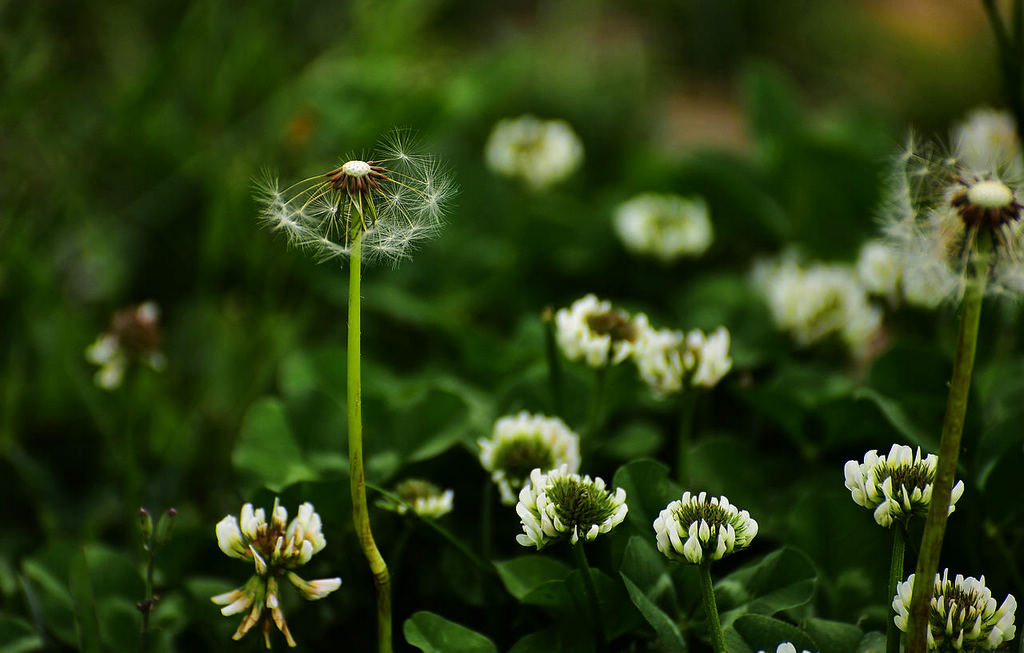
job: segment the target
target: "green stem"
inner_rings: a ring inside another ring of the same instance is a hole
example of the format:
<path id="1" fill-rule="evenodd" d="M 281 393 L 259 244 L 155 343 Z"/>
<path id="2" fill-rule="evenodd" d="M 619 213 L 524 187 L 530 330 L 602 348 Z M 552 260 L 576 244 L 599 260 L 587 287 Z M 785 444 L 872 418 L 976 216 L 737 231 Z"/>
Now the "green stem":
<path id="1" fill-rule="evenodd" d="M 707 627 L 714 653 L 725 653 L 726 650 L 715 598 L 713 585 L 710 573 L 710 561 L 704 561 L 699 566 L 699 570 L 702 598 L 707 619 Z"/>
<path id="2" fill-rule="evenodd" d="M 977 264 L 977 273 L 968 282 L 963 302 L 957 350 L 949 389 L 931 501 L 927 515 L 917 563 L 909 620 L 909 628 L 906 653 L 925 653 L 927 645 L 926 636 L 933 579 L 937 572 L 959 453 L 970 387 L 987 272 L 987 265 L 982 261 Z"/>
<path id="3" fill-rule="evenodd" d="M 378 652 L 383 653 L 392 653 L 392 642 L 390 580 L 387 566 L 376 545 L 371 531 L 367 505 L 365 472 L 363 462 L 361 405 L 360 326 L 361 311 L 360 300 L 361 248 L 362 232 L 353 241 L 350 254 L 349 319 L 347 361 L 347 390 L 348 436 L 350 467 L 350 481 L 353 509 L 353 519 L 358 540 L 372 572 L 376 589 L 378 620 Z"/>
<path id="4" fill-rule="evenodd" d="M 485 485 L 482 494 L 481 519 L 481 548 L 482 556 L 486 559 L 490 559 L 491 555 L 492 541 L 493 515 L 493 481 L 488 477 L 485 481 Z"/>
<path id="5" fill-rule="evenodd" d="M 888 589 L 886 597 L 888 615 L 886 635 L 886 653 L 900 653 L 900 631 L 895 625 L 891 603 L 897 592 L 897 586 L 903 579 L 904 560 L 906 545 L 906 531 L 903 523 L 898 523 L 893 526 L 893 540 Z"/>
<path id="6" fill-rule="evenodd" d="M 139 649 L 140 653 L 146 653 L 148 650 L 149 628 L 150 616 L 154 606 L 153 580 L 154 576 L 154 566 L 155 556 L 153 539 L 151 536 L 145 546 L 148 558 L 145 579 L 145 598 L 139 605 L 142 615 L 142 620 Z"/>
<path id="7" fill-rule="evenodd" d="M 609 365 L 605 364 L 595 369 L 595 373 L 588 418 L 584 434 L 584 440 L 589 442 L 594 437 L 601 426 L 602 421 Z"/>
<path id="8" fill-rule="evenodd" d="M 561 364 L 555 338 L 554 314 L 552 307 L 546 307 L 542 314 L 542 320 L 544 324 L 544 336 L 545 352 L 553 410 L 556 415 L 562 415 L 562 377 Z"/>
<path id="9" fill-rule="evenodd" d="M 584 588 L 587 596 L 592 624 L 597 632 L 598 651 L 607 651 L 608 643 L 599 601 L 591 570 L 587 561 L 583 541 L 579 541 L 572 546 L 576 562 L 583 578 Z"/>
<path id="10" fill-rule="evenodd" d="M 686 486 L 688 481 L 689 461 L 689 456 L 692 440 L 693 422 L 699 391 L 695 388 L 689 391 L 684 391 L 680 397 L 680 412 L 676 469 L 676 477 L 681 485 Z"/>

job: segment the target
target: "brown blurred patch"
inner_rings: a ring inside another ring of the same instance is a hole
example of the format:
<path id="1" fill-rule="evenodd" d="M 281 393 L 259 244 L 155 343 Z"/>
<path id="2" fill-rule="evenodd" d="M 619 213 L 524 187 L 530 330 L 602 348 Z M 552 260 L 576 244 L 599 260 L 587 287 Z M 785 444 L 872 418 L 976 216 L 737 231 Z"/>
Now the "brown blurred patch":
<path id="1" fill-rule="evenodd" d="M 882 30 L 891 33 L 898 38 L 904 38 L 919 44 L 926 44 L 941 50 L 955 49 L 964 43 L 979 38 L 979 32 L 987 32 L 987 24 L 983 9 L 978 2 L 945 2 L 933 0 L 863 0 L 865 16 Z"/>
<path id="2" fill-rule="evenodd" d="M 664 97 L 663 122 L 659 130 L 659 140 L 666 148 L 673 149 L 701 145 L 712 145 L 738 150 L 746 149 L 750 142 L 743 113 L 732 93 L 717 87 L 680 88 Z"/>

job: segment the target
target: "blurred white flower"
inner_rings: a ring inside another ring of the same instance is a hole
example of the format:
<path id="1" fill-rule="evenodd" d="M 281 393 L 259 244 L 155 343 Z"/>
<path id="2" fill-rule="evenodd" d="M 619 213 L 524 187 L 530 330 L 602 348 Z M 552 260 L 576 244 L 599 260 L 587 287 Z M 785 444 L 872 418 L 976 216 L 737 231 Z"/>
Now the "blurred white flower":
<path id="1" fill-rule="evenodd" d="M 874 510 L 874 520 L 881 526 L 890 527 L 896 522 L 905 521 L 914 515 L 925 515 L 930 504 L 938 458 L 932 453 L 922 459 L 920 447 L 913 451 L 909 446 L 893 444 L 888 454 L 879 456 L 877 450 L 867 451 L 862 464 L 854 460 L 847 461 L 844 467 L 845 485 L 850 491 L 854 502 L 863 507 Z M 964 482 L 958 481 L 952 490 L 948 513 L 952 513 L 964 490 Z"/>
<path id="2" fill-rule="evenodd" d="M 747 547 L 757 534 L 758 526 L 746 510 L 740 511 L 724 497 L 708 497 L 704 491 L 694 496 L 688 491 L 683 493 L 681 499 L 672 502 L 662 510 L 653 524 L 656 535 L 658 549 L 670 559 L 698 564 L 716 560 Z"/>
<path id="3" fill-rule="evenodd" d="M 151 300 L 116 311 L 111 318 L 109 330 L 98 337 L 85 351 L 85 357 L 88 362 L 100 366 L 94 377 L 95 384 L 105 390 L 113 390 L 119 387 L 129 366 L 134 362 L 142 363 L 157 371 L 162 371 L 166 365 L 166 360 L 159 348 L 161 337 L 159 325 L 159 306 Z"/>
<path id="4" fill-rule="evenodd" d="M 634 360 L 641 378 L 660 396 L 681 392 L 688 386 L 714 387 L 731 370 L 732 361 L 729 355 L 730 335 L 727 329 L 720 327 L 709 336 L 699 329 L 695 329 L 686 334 L 681 331 L 666 329 L 653 329 L 648 326 L 646 316 L 639 315 L 637 321 L 639 335 L 634 352 Z"/>
<path id="5" fill-rule="evenodd" d="M 532 471 L 529 483 L 521 490 L 516 510 L 521 519 L 524 533 L 517 536 L 517 541 L 524 546 L 535 546 L 538 550 L 554 541 L 567 537 L 575 545 L 579 540 L 592 541 L 601 533 L 606 533 L 622 522 L 629 510 L 625 502 L 626 495 L 624 489 L 616 488 L 614 493 L 606 489 L 603 479 L 569 473 L 567 465 L 563 465 L 544 474 L 539 468 Z"/>
<path id="6" fill-rule="evenodd" d="M 861 248 L 856 267 L 858 277 L 861 283 L 869 293 L 885 298 L 893 305 L 897 302 L 901 294 L 902 284 L 902 268 L 897 251 L 883 241 L 879 240 L 872 240 L 865 243 Z"/>
<path id="7" fill-rule="evenodd" d="M 958 124 L 953 132 L 953 140 L 955 155 L 966 167 L 977 170 L 990 170 L 1009 165 L 1011 174 L 1019 174 L 1021 165 L 1019 145 L 1017 141 L 1015 121 L 1010 113 L 986 108 L 979 108 L 970 112 L 963 123 Z"/>
<path id="8" fill-rule="evenodd" d="M 881 327 L 882 312 L 870 303 L 866 291 L 851 268 L 840 265 L 813 264 L 805 269 L 789 258 L 776 261 L 763 261 L 754 266 L 753 281 L 766 299 L 774 321 L 781 328 L 789 332 L 800 346 L 807 346 L 821 341 L 833 334 L 838 334 L 852 350 L 859 351 L 866 347 Z"/>
<path id="9" fill-rule="evenodd" d="M 685 256 L 698 256 L 706 251 L 712 242 L 713 234 L 706 203 L 700 198 L 689 199 L 678 195 L 646 193 L 637 196 L 619 206 L 616 210 L 614 220 L 615 229 L 626 248 L 633 253 L 652 256 L 664 262 L 670 262 Z"/>
<path id="10" fill-rule="evenodd" d="M 285 637 L 289 646 L 296 646 L 279 605 L 279 592 L 278 577 L 283 573 L 307 600 L 314 600 L 322 598 L 340 587 L 341 578 L 331 578 L 306 581 L 290 570 L 305 564 L 327 545 L 322 531 L 320 518 L 309 502 L 300 505 L 298 515 L 289 523 L 286 509 L 275 500 L 269 523 L 263 508 L 255 509 L 248 503 L 244 505 L 238 518 L 232 515 L 226 516 L 215 528 L 219 547 L 227 556 L 253 562 L 256 572 L 243 586 L 211 598 L 214 603 L 226 606 L 220 611 L 227 616 L 250 610 L 232 637 L 237 641 L 263 619 L 263 629 L 266 648 L 271 648 L 270 637 L 271 623 L 275 624 Z M 270 612 L 265 616 L 264 607 Z"/>
<path id="11" fill-rule="evenodd" d="M 790 642 L 784 642 L 779 644 L 776 650 L 776 653 L 797 653 L 796 647 Z M 801 653 L 811 653 L 813 652 L 805 650 Z M 757 653 L 767 653 L 763 650 Z"/>
<path id="12" fill-rule="evenodd" d="M 990 590 L 986 587 L 984 575 L 977 579 L 957 574 L 952 582 L 948 578 L 948 568 L 940 575 L 936 573 L 933 592 L 930 602 L 930 613 L 927 637 L 929 651 L 953 652 L 960 651 L 994 650 L 1013 639 L 1016 631 L 1014 624 L 1016 601 L 1009 593 L 999 607 Z M 895 612 L 894 621 L 899 629 L 906 632 L 915 577 L 912 573 L 907 580 L 898 584 L 892 607 Z"/>
<path id="13" fill-rule="evenodd" d="M 517 118 L 500 120 L 494 127 L 485 146 L 485 158 L 488 166 L 496 173 L 505 176 L 522 178 L 532 189 L 542 189 L 565 179 L 578 168 L 583 158 L 583 144 L 568 122 L 560 120 L 541 120 L 529 114 Z"/>
<path id="14" fill-rule="evenodd" d="M 569 360 L 574 361 L 582 359 L 591 367 L 601 367 L 622 362 L 632 354 L 639 334 L 638 326 L 646 325 L 646 318 L 638 322 L 638 317 L 631 317 L 623 311 L 614 309 L 609 301 L 601 301 L 592 293 L 574 302 L 569 308 L 559 309 L 555 315 L 556 341 Z"/>
<path id="15" fill-rule="evenodd" d="M 438 158 L 417 152 L 409 132 L 397 130 L 383 137 L 371 155 L 364 157 L 349 157 L 335 169 L 299 182 L 282 189 L 273 175 L 265 174 L 255 184 L 257 198 L 261 204 L 260 219 L 272 229 L 285 233 L 290 244 L 310 251 L 319 261 L 348 256 L 356 236 L 361 236 L 361 251 L 366 260 L 384 259 L 394 262 L 409 256 L 415 245 L 438 232 L 450 200 L 457 190 L 450 174 Z"/>
<path id="16" fill-rule="evenodd" d="M 986 138 L 976 138 L 969 129 L 958 134 L 958 149 L 952 157 L 936 155 L 934 148 L 911 141 L 893 167 L 892 179 L 881 214 L 887 243 L 898 252 L 904 273 L 907 296 L 924 305 L 960 300 L 968 283 L 973 282 L 980 273 L 986 275 L 986 292 L 1019 297 L 1024 291 L 1024 229 L 1021 224 L 1023 186 L 1019 175 L 1019 157 L 1002 147 L 986 146 Z"/>
<path id="17" fill-rule="evenodd" d="M 496 421 L 490 439 L 479 439 L 481 465 L 489 472 L 500 491 L 502 502 L 508 505 L 514 504 L 519 491 L 527 481 L 533 468 L 539 468 L 543 473 L 564 465 L 571 474 L 577 472 L 580 464 L 579 437 L 558 418 L 535 415 L 522 411 L 516 415 L 501 417 Z"/>
<path id="18" fill-rule="evenodd" d="M 405 514 L 410 510 L 420 517 L 436 519 L 452 511 L 454 493 L 452 489 L 443 490 L 434 484 L 422 479 L 410 478 L 399 483 L 394 489 L 394 494 L 399 498 L 398 503 L 386 497 L 377 502 L 379 506 L 400 514 Z"/>

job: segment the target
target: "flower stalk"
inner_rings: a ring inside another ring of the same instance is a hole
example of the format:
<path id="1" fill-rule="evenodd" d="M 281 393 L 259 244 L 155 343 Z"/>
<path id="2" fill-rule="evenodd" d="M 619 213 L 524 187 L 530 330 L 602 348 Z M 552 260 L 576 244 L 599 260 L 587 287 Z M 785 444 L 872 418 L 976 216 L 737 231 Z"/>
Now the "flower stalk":
<path id="1" fill-rule="evenodd" d="M 353 240 L 350 252 L 350 274 L 348 314 L 349 320 L 347 358 L 347 402 L 350 481 L 353 509 L 353 520 L 359 543 L 368 562 L 373 576 L 376 589 L 378 621 L 378 652 L 391 653 L 392 626 L 390 586 L 390 579 L 387 566 L 375 543 L 370 526 L 367 503 L 365 474 L 363 461 L 362 437 L 360 343 L 361 329 L 361 318 L 360 288 L 362 231 Z"/>
<path id="2" fill-rule="evenodd" d="M 583 541 L 579 541 L 572 546 L 576 563 L 582 575 L 590 613 L 590 617 L 597 634 L 597 650 L 603 653 L 608 649 L 607 635 L 605 630 L 598 597 L 592 573 L 585 554 Z"/>
<path id="3" fill-rule="evenodd" d="M 975 266 L 975 273 L 967 285 L 963 302 L 957 348 L 949 390 L 931 502 L 926 519 L 915 577 L 929 579 L 937 573 L 948 513 L 948 507 L 958 460 L 975 356 L 980 317 L 987 276 L 986 257 L 982 256 Z M 923 582 L 914 587 L 909 619 L 909 628 L 906 653 L 925 653 L 927 646 L 927 632 L 931 584 Z"/>
<path id="4" fill-rule="evenodd" d="M 893 540 L 887 597 L 892 597 L 896 595 L 899 583 L 903 580 L 903 571 L 906 543 L 906 532 L 904 523 L 898 523 L 892 528 Z M 886 653 L 900 653 L 900 632 L 892 617 L 891 607 L 887 622 L 886 637 Z"/>
<path id="5" fill-rule="evenodd" d="M 711 559 L 708 559 L 698 565 L 699 571 L 702 599 L 707 619 L 707 629 L 714 653 L 725 653 L 726 649 L 718 612 L 710 570 Z"/>

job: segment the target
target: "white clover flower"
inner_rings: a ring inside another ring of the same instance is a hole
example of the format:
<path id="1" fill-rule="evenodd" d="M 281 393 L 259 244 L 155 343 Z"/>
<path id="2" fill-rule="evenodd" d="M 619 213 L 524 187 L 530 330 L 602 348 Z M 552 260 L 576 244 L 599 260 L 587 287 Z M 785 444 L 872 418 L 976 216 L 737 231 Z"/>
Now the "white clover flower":
<path id="1" fill-rule="evenodd" d="M 713 334 L 707 335 L 700 330 L 693 330 L 687 334 L 687 350 L 693 353 L 696 367 L 691 382 L 694 386 L 701 386 L 709 388 L 715 386 L 732 369 L 732 360 L 729 355 L 730 341 L 730 332 L 724 327 L 719 327 Z"/>
<path id="2" fill-rule="evenodd" d="M 994 650 L 1013 639 L 1016 631 L 1014 623 L 1016 599 L 1008 594 L 999 608 L 986 584 L 984 576 L 978 579 L 957 574 L 951 583 L 948 577 L 948 568 L 940 575 L 936 573 L 933 591 L 930 602 L 930 613 L 927 639 L 929 651 L 951 652 L 958 651 Z M 906 633 L 915 577 L 912 573 L 907 580 L 897 585 L 897 593 L 892 602 L 892 607 L 895 612 L 894 622 L 899 629 Z"/>
<path id="3" fill-rule="evenodd" d="M 263 629 L 266 648 L 271 648 L 270 635 L 272 622 L 284 635 L 289 646 L 296 646 L 279 605 L 279 587 L 277 578 L 283 573 L 307 600 L 314 600 L 322 598 L 340 587 L 341 578 L 329 578 L 306 581 L 290 570 L 305 564 L 326 546 L 320 518 L 309 502 L 300 505 L 298 515 L 289 523 L 286 509 L 275 500 L 269 523 L 263 508 L 255 509 L 248 503 L 244 505 L 238 518 L 232 515 L 227 516 L 216 525 L 216 533 L 219 547 L 227 556 L 253 562 L 256 572 L 243 586 L 211 598 L 213 603 L 225 606 L 221 611 L 226 617 L 250 610 L 232 637 L 237 641 L 263 619 Z"/>
<path id="4" fill-rule="evenodd" d="M 443 490 L 439 487 L 423 479 L 411 478 L 399 483 L 394 489 L 394 494 L 399 498 L 398 502 L 388 498 L 378 500 L 378 506 L 400 514 L 405 514 L 410 510 L 420 517 L 436 519 L 452 511 L 454 493 L 452 489 Z"/>
<path id="5" fill-rule="evenodd" d="M 730 336 L 727 329 L 720 327 L 709 336 L 699 329 L 695 329 L 686 334 L 681 331 L 665 329 L 652 329 L 647 324 L 646 316 L 639 315 L 637 321 L 639 335 L 633 357 L 641 378 L 660 396 L 681 392 L 688 386 L 714 387 L 731 370 L 732 361 L 729 356 Z"/>
<path id="6" fill-rule="evenodd" d="M 570 473 L 577 473 L 580 463 L 579 436 L 571 430 L 558 418 L 535 415 L 522 411 L 516 415 L 501 417 L 496 421 L 490 438 L 479 440 L 481 464 L 499 488 L 502 502 L 508 505 L 514 504 L 519 491 L 528 480 L 532 469 L 538 468 L 545 472 L 565 465 Z"/>
<path id="7" fill-rule="evenodd" d="M 706 203 L 700 198 L 688 198 L 671 194 L 646 193 L 637 196 L 618 206 L 614 218 L 615 229 L 627 250 L 633 253 L 652 256 L 667 263 L 685 256 L 698 256 L 707 250 L 714 237 Z"/>
<path id="8" fill-rule="evenodd" d="M 662 510 L 653 524 L 656 535 L 658 549 L 670 559 L 698 564 L 716 560 L 747 547 L 757 534 L 758 526 L 746 510 L 740 511 L 723 496 L 709 498 L 705 492 L 695 495 L 686 490 L 680 500 L 673 501 Z"/>
<path id="9" fill-rule="evenodd" d="M 951 157 L 938 157 L 928 148 L 912 142 L 897 160 L 881 214 L 887 243 L 900 253 L 908 295 L 923 305 L 960 300 L 968 283 L 981 274 L 986 274 L 986 292 L 1011 296 L 1024 295 L 1024 229 L 1021 224 L 1023 186 L 1020 179 L 1018 159 L 997 148 L 980 153 L 963 144 L 965 155 L 955 154 Z"/>
<path id="10" fill-rule="evenodd" d="M 858 278 L 868 293 L 888 299 L 891 304 L 895 304 L 901 294 L 902 282 L 902 268 L 898 252 L 882 240 L 872 240 L 865 243 L 861 248 L 856 266 Z"/>
<path id="11" fill-rule="evenodd" d="M 623 521 L 628 511 L 625 501 L 626 495 L 624 489 L 616 488 L 614 494 L 607 489 L 602 479 L 570 473 L 566 464 L 544 474 L 539 468 L 531 471 L 530 482 L 521 490 L 516 510 L 521 519 L 524 533 L 517 536 L 517 541 L 524 546 L 535 546 L 538 550 L 554 541 L 567 537 L 574 545 L 581 539 L 592 542 L 598 534 L 608 532 Z"/>
<path id="12" fill-rule="evenodd" d="M 166 365 L 166 360 L 159 348 L 161 337 L 159 325 L 159 306 L 151 300 L 116 311 L 111 318 L 109 330 L 98 337 L 84 352 L 87 361 L 100 367 L 94 377 L 95 384 L 105 390 L 113 390 L 119 387 L 129 366 L 134 362 L 141 362 L 156 371 L 162 371 Z"/>
<path id="13" fill-rule="evenodd" d="M 964 122 L 955 127 L 952 138 L 954 145 L 955 154 L 968 168 L 985 170 L 1007 165 L 1012 166 L 1014 175 L 1020 172 L 1020 149 L 1017 140 L 1015 120 L 1010 113 L 986 108 L 978 108 L 969 113 Z"/>
<path id="14" fill-rule="evenodd" d="M 874 519 L 880 526 L 889 527 L 899 521 L 905 521 L 915 515 L 925 515 L 930 504 L 938 458 L 932 453 L 922 459 L 919 446 L 914 452 L 909 446 L 894 444 L 887 455 L 879 456 L 876 449 L 865 453 L 863 464 L 853 460 L 847 461 L 844 467 L 845 485 L 850 491 L 854 502 L 863 507 L 874 510 Z M 958 481 L 952 489 L 948 514 L 952 513 L 964 490 L 964 482 Z"/>
<path id="15" fill-rule="evenodd" d="M 408 132 L 395 131 L 383 138 L 372 155 L 360 157 L 350 156 L 337 168 L 281 189 L 275 177 L 266 174 L 256 182 L 256 194 L 261 206 L 260 219 L 272 229 L 285 233 L 290 244 L 309 250 L 321 261 L 347 256 L 357 237 L 361 237 L 361 251 L 368 260 L 387 260 L 394 262 L 408 257 L 417 243 L 436 234 L 440 227 L 449 201 L 457 191 L 450 175 L 437 158 L 415 152 Z"/>
<path id="16" fill-rule="evenodd" d="M 753 280 L 767 301 L 774 321 L 779 327 L 791 333 L 799 346 L 808 346 L 823 340 L 830 335 L 838 334 L 852 350 L 858 351 L 867 346 L 881 325 L 882 317 L 881 311 L 869 302 L 866 291 L 851 268 L 841 265 L 812 264 L 805 269 L 788 258 L 780 261 L 761 262 L 754 267 Z"/>
<path id="17" fill-rule="evenodd" d="M 631 317 L 623 311 L 614 309 L 609 301 L 601 301 L 592 293 L 574 302 L 568 309 L 559 309 L 555 315 L 556 341 L 569 360 L 574 361 L 582 359 L 591 367 L 601 367 L 622 362 L 632 354 L 639 334 L 639 328 L 646 324 L 646 318 Z"/>
<path id="18" fill-rule="evenodd" d="M 583 147 L 582 142 L 569 124 L 561 120 L 541 120 L 528 114 L 518 118 L 500 120 L 494 127 L 485 146 L 485 157 L 488 167 L 496 173 L 504 176 L 522 178 L 532 189 L 539 190 L 561 181 L 573 173 L 583 160 Z"/>
<path id="19" fill-rule="evenodd" d="M 784 642 L 779 644 L 776 650 L 776 653 L 797 653 L 796 647 L 790 642 Z M 811 653 L 813 652 L 805 650 L 801 653 Z M 763 650 L 757 653 L 767 653 Z"/>

